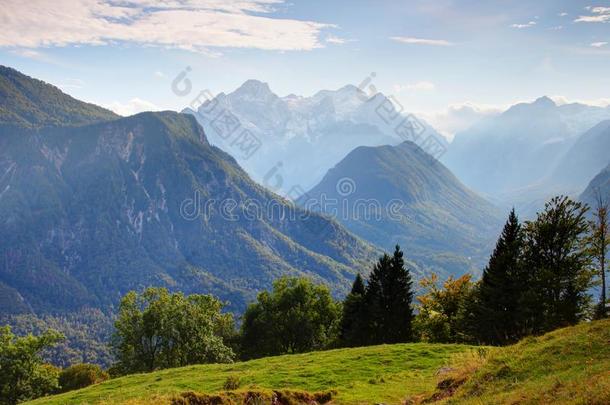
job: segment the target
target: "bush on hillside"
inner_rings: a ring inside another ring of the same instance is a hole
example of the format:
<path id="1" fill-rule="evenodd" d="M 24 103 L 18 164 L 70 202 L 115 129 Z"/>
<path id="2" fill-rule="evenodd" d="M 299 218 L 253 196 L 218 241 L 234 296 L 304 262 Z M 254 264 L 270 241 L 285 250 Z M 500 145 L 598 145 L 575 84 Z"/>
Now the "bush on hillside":
<path id="1" fill-rule="evenodd" d="M 62 370 L 59 375 L 59 381 L 60 391 L 63 392 L 74 390 L 86 387 L 90 385 L 99 383 L 109 379 L 109 375 L 101 369 L 98 365 L 81 363 L 74 365 Z"/>

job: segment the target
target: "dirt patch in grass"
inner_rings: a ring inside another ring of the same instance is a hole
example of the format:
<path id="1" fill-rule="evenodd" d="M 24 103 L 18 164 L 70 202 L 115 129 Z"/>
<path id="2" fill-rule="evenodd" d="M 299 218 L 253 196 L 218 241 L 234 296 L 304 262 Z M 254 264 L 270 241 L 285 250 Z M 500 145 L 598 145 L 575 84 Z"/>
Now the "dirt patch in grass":
<path id="1" fill-rule="evenodd" d="M 266 390 L 250 390 L 246 391 L 237 391 L 223 392 L 215 394 L 204 394 L 193 392 L 184 392 L 172 398 L 171 405 L 264 405 L 297 405 L 306 404 L 310 405 L 325 404 L 331 401 L 336 394 L 336 391 L 330 391 L 310 393 L 305 391 L 281 390 L 266 391 Z"/>

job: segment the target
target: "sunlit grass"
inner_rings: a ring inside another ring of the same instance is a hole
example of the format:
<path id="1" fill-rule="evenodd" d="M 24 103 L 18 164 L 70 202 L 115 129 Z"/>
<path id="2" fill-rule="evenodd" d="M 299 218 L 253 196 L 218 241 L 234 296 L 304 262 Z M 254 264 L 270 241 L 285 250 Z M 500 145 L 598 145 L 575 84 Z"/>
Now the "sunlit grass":
<path id="1" fill-rule="evenodd" d="M 34 403 L 57 404 L 78 404 L 117 403 L 133 400 L 127 403 L 168 403 L 171 395 L 186 391 L 212 393 L 221 391 L 228 376 L 237 376 L 240 381 L 240 389 L 288 389 L 312 392 L 336 390 L 338 394 L 333 398 L 333 403 L 400 403 L 406 396 L 434 389 L 435 380 L 434 375 L 455 354 L 470 350 L 470 346 L 458 345 L 441 345 L 419 343 L 413 344 L 384 345 L 364 348 L 342 349 L 321 352 L 273 357 L 225 365 L 205 365 L 158 371 L 153 373 L 132 375 L 110 381 L 81 390 L 49 398 L 40 399 Z"/>
<path id="2" fill-rule="evenodd" d="M 610 319 L 558 330 L 540 337 L 529 337 L 515 345 L 503 348 L 485 348 L 462 345 L 418 344 L 387 345 L 272 357 L 234 364 L 193 366 L 123 377 L 81 390 L 33 401 L 38 404 L 127 404 L 132 405 L 155 404 L 169 404 L 173 396 L 188 391 L 203 393 L 220 393 L 229 376 L 239 380 L 238 392 L 249 391 L 292 390 L 314 392 L 337 391 L 332 400 L 333 404 L 368 404 L 375 403 L 398 404 L 410 399 L 415 403 L 431 398 L 434 393 L 442 404 L 507 404 L 520 403 L 549 404 L 610 404 Z M 450 381 L 458 382 L 449 390 L 438 389 L 437 384 Z"/>

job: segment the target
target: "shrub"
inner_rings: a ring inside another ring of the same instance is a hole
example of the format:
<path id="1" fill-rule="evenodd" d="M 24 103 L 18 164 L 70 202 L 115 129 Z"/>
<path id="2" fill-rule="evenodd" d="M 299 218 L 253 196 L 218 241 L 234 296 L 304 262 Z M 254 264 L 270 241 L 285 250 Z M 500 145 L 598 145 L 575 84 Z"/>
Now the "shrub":
<path id="1" fill-rule="evenodd" d="M 93 384 L 99 383 L 109 379 L 109 375 L 101 369 L 98 365 L 90 364 L 76 364 L 62 370 L 59 375 L 59 383 L 61 392 L 64 392 L 83 388 Z"/>
<path id="2" fill-rule="evenodd" d="M 240 386 L 240 380 L 239 376 L 231 375 L 230 376 L 229 375 L 224 383 L 223 388 L 225 390 L 235 390 L 239 388 Z"/>

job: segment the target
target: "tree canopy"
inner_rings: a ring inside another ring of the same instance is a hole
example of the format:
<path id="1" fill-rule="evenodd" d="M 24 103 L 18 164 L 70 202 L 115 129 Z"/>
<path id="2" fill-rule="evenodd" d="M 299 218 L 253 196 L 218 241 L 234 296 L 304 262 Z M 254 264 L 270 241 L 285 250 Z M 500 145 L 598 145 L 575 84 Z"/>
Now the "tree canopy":
<path id="1" fill-rule="evenodd" d="M 59 370 L 53 366 L 43 363 L 40 355 L 42 351 L 53 346 L 63 339 L 63 335 L 55 331 L 51 330 L 37 336 L 30 334 L 23 337 L 18 337 L 13 334 L 9 326 L 0 327 L 0 404 L 6 404 L 11 405 L 52 393 L 58 388 L 58 376 Z"/>
<path id="2" fill-rule="evenodd" d="M 290 353 L 300 353 L 325 348 L 334 342 L 338 333 L 340 317 L 340 304 L 334 301 L 327 286 L 313 284 L 309 279 L 283 277 L 275 281 L 271 292 L 264 291 L 258 295 L 257 301 L 249 306 L 244 315 L 241 331 L 242 335 L 241 344 L 244 358 L 250 358 Z"/>
<path id="3" fill-rule="evenodd" d="M 142 372 L 165 368 L 176 367 L 192 364 L 224 362 L 231 362 L 234 357 L 233 351 L 225 345 L 222 338 L 217 333 L 232 315 L 221 313 L 222 303 L 213 296 L 194 294 L 185 297 L 182 293 L 171 293 L 165 288 L 149 288 L 142 293 L 130 292 L 122 298 L 115 326 L 116 330 L 113 336 L 112 345 L 118 362 L 113 370 L 120 374 L 125 373 Z"/>

